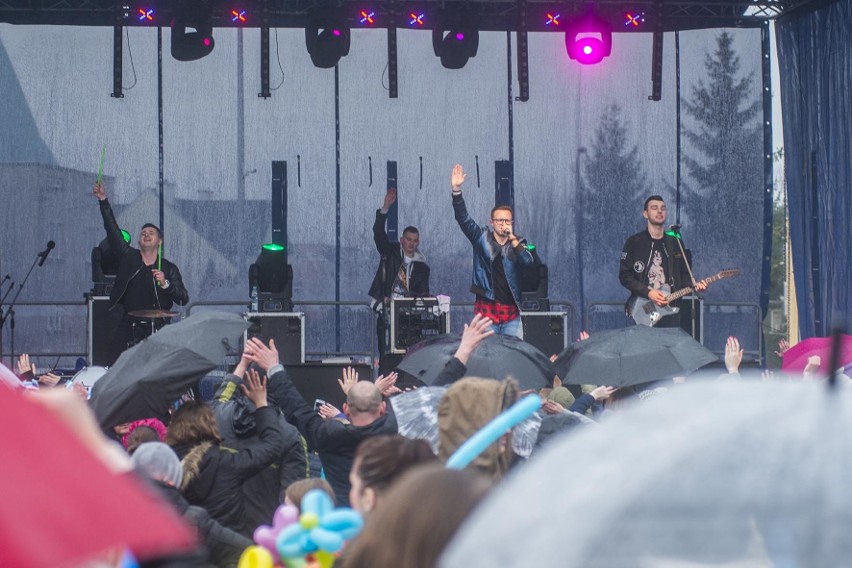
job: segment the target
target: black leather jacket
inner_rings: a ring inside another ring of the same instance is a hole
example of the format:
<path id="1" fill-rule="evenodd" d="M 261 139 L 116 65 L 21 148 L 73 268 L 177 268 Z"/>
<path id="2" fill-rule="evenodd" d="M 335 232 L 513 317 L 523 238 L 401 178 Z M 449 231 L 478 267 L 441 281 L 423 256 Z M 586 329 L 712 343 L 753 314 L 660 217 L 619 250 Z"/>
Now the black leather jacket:
<path id="1" fill-rule="evenodd" d="M 110 309 L 114 308 L 120 303 L 125 305 L 126 311 L 156 307 L 154 306 L 127 306 L 125 302 L 125 294 L 132 278 L 142 276 L 145 265 L 140 251 L 130 246 L 123 238 L 109 201 L 105 199 L 99 202 L 105 230 L 111 247 L 120 254 L 121 258 L 114 285 L 110 297 Z M 188 292 L 184 286 L 180 272 L 176 265 L 163 258 L 161 268 L 170 284 L 166 289 L 152 287 L 152 301 L 155 289 L 156 293 L 157 307 L 164 310 L 170 309 L 175 303 L 183 305 L 189 302 Z"/>
<path id="2" fill-rule="evenodd" d="M 368 293 L 372 298 L 379 302 L 386 298 L 391 296 L 393 285 L 403 261 L 401 245 L 397 243 L 389 243 L 385 229 L 386 215 L 377 209 L 373 230 L 375 245 L 385 264 L 383 272 L 381 262 L 375 275 Z M 424 260 L 415 260 L 412 265 L 410 278 L 409 291 L 412 297 L 422 297 L 429 296 L 429 286 L 430 268 Z M 418 258 L 424 258 L 420 254 Z"/>

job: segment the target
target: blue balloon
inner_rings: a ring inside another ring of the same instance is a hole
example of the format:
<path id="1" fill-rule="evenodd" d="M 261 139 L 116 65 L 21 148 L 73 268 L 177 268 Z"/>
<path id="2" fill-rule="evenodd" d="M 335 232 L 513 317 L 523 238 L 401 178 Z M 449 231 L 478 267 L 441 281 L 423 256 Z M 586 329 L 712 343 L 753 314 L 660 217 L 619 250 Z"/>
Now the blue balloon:
<path id="1" fill-rule="evenodd" d="M 446 468 L 463 469 L 507 431 L 529 417 L 541 408 L 541 397 L 536 394 L 531 394 L 522 399 L 493 419 L 464 443 L 451 455 L 446 464 Z"/>

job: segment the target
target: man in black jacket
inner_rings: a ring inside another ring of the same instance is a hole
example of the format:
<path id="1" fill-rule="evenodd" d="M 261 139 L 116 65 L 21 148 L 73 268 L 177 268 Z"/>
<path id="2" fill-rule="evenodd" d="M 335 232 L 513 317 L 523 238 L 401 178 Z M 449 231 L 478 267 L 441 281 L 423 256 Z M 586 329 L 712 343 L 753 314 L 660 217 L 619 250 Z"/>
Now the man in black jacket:
<path id="1" fill-rule="evenodd" d="M 666 204 L 660 195 L 652 195 L 645 200 L 643 215 L 647 222 L 646 229 L 629 237 L 624 245 L 620 263 L 619 278 L 621 284 L 632 293 L 628 301 L 628 311 L 635 297 L 647 298 L 659 306 L 668 305 L 666 285 L 671 293 L 690 285 L 691 279 L 682 253 L 676 237 L 665 234 L 665 225 L 667 217 Z M 681 327 L 680 313 L 659 319 L 658 327 Z M 708 285 L 702 280 L 697 286 L 698 291 L 704 291 Z"/>
<path id="2" fill-rule="evenodd" d="M 305 401 L 288 376 L 280 362 L 274 340 L 270 340 L 268 347 L 256 337 L 245 343 L 244 356 L 265 370 L 270 378 L 269 383 L 270 392 L 277 398 L 279 407 L 289 422 L 297 427 L 311 447 L 319 454 L 327 480 L 334 490 L 337 506 L 348 506 L 351 486 L 349 476 L 357 447 L 366 438 L 377 435 L 395 435 L 398 431 L 396 418 L 389 406 L 382 399 L 382 395 L 376 385 L 369 381 L 358 382 L 349 388 L 343 410 L 350 423 L 345 423 L 334 419 L 325 420 Z"/>
<path id="3" fill-rule="evenodd" d="M 389 332 L 382 308 L 386 299 L 392 298 L 429 296 L 429 281 L 430 269 L 423 254 L 419 250 L 420 235 L 417 227 L 409 226 L 405 228 L 398 244 L 389 242 L 385 227 L 388 211 L 397 198 L 397 188 L 392 188 L 387 191 L 382 208 L 376 211 L 376 217 L 373 227 L 374 242 L 381 257 L 380 263 L 368 293 L 374 300 L 374 306 L 379 312 L 377 323 L 378 344 L 380 360 L 380 371 L 384 373 L 395 367 L 401 359 L 401 355 L 394 356 L 387 353 L 391 347 L 388 343 Z"/>
<path id="4" fill-rule="evenodd" d="M 110 297 L 110 310 L 120 304 L 124 307 L 124 315 L 115 333 L 110 349 L 110 366 L 134 339 L 138 339 L 169 320 L 162 318 L 149 319 L 131 315 L 131 312 L 148 311 L 168 311 L 174 304 L 183 305 L 189 302 L 188 292 L 183 284 L 181 275 L 177 266 L 161 256 L 162 233 L 159 227 L 151 223 L 143 225 L 138 242 L 139 249 L 132 248 L 123 238 L 102 184 L 96 181 L 92 191 L 99 201 L 100 211 L 111 248 L 120 255 L 119 267 Z"/>

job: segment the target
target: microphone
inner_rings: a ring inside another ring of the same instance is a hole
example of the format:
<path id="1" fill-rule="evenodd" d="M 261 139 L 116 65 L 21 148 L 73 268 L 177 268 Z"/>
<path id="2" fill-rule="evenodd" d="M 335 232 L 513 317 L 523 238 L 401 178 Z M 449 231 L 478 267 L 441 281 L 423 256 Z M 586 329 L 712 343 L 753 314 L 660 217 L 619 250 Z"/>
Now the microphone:
<path id="1" fill-rule="evenodd" d="M 51 250 L 55 247 L 55 242 L 51 239 L 47 244 L 46 249 L 38 254 L 39 259 L 38 266 L 43 266 L 44 263 Z"/>

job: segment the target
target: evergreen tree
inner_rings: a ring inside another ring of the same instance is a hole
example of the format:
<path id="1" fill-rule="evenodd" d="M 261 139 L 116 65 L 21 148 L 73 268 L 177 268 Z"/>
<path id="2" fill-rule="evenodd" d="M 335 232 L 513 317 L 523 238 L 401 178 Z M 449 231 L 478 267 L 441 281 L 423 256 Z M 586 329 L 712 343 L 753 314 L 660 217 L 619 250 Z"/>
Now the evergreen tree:
<path id="1" fill-rule="evenodd" d="M 756 232 L 743 233 L 746 227 L 754 226 L 755 212 L 762 213 L 762 131 L 760 123 L 761 101 L 754 88 L 752 74 L 740 78 L 740 60 L 733 48 L 733 38 L 728 32 L 722 32 L 716 39 L 716 51 L 705 56 L 706 81 L 701 79 L 692 89 L 691 99 L 684 102 L 686 114 L 694 119 L 693 127 L 685 129 L 684 134 L 688 144 L 683 160 L 691 182 L 684 184 L 684 202 L 689 219 L 690 235 L 700 235 L 704 242 L 703 250 L 712 249 L 718 255 L 723 255 L 743 239 L 760 239 L 759 222 Z M 723 261 L 720 257 L 713 262 Z"/>
<path id="2" fill-rule="evenodd" d="M 628 129 L 620 107 L 613 103 L 604 110 L 582 170 L 584 174 L 580 180 L 582 196 L 583 220 L 581 230 L 584 263 L 587 273 L 593 273 L 599 268 L 607 273 L 609 281 L 617 270 L 617 263 L 626 237 L 634 231 L 635 224 L 628 223 L 625 219 L 634 219 L 640 215 L 643 201 L 649 192 L 647 179 L 639 159 L 639 148 L 628 141 Z"/>

